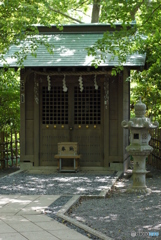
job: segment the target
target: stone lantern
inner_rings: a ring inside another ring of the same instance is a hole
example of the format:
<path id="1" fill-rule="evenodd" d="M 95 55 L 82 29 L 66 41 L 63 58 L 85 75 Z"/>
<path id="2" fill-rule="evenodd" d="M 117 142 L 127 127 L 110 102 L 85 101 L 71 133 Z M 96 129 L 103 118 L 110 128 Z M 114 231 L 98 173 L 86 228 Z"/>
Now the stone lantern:
<path id="1" fill-rule="evenodd" d="M 133 185 L 129 188 L 128 192 L 144 192 L 142 193 L 150 192 L 150 189 L 147 188 L 146 183 L 146 160 L 147 156 L 151 153 L 153 149 L 149 144 L 151 137 L 148 130 L 157 128 L 159 126 L 158 122 L 151 123 L 150 119 L 145 117 L 144 115 L 146 110 L 146 106 L 145 104 L 141 102 L 141 97 L 140 100 L 136 103 L 135 108 L 135 117 L 133 118 L 129 121 L 122 121 L 122 127 L 130 130 L 130 145 L 126 147 L 127 152 L 131 155 L 133 156 L 134 163 L 133 170 Z"/>

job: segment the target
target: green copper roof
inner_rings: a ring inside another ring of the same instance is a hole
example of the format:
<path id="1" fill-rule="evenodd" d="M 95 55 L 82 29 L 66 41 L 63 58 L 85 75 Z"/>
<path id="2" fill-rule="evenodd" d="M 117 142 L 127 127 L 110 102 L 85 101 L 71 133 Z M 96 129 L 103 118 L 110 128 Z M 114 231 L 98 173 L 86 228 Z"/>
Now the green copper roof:
<path id="1" fill-rule="evenodd" d="M 48 43 L 53 44 L 54 46 L 54 54 L 50 54 L 47 50 L 45 46 L 40 45 L 36 51 L 38 57 L 34 57 L 29 52 L 27 58 L 23 64 L 25 67 L 61 67 L 65 66 L 69 67 L 84 66 L 91 66 L 93 58 L 92 56 L 88 56 L 86 48 L 91 46 L 99 39 L 103 36 L 103 32 L 93 33 L 85 33 L 81 32 L 77 33 L 55 33 L 43 33 L 44 37 L 46 35 Z M 127 60 L 124 66 L 144 66 L 145 62 L 145 55 L 141 54 L 131 55 L 127 56 Z M 12 58 L 14 52 L 19 51 L 20 46 L 11 45 L 9 52 L 5 56 L 5 58 L 10 67 L 17 67 L 17 60 L 14 58 Z M 115 66 L 119 65 L 118 59 L 115 57 L 113 60 L 111 54 L 107 53 L 106 62 L 99 63 L 99 66 Z M 4 62 L 0 61 L 0 67 L 3 67 L 3 63 Z M 40 37 L 41 35 L 36 36 Z"/>

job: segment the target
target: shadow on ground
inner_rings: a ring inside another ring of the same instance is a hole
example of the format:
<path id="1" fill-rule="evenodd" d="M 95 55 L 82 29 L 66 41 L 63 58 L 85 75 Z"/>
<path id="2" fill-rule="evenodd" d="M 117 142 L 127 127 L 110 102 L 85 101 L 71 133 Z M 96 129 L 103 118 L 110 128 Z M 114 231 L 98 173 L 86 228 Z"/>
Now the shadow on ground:
<path id="1" fill-rule="evenodd" d="M 22 172 L 12 175 L 6 176 L 5 178 L 1 178 L 0 185 L 0 194 L 12 194 L 35 195 L 99 195 L 102 191 L 106 191 L 112 183 L 116 177 L 115 173 L 94 173 L 85 172 L 73 173 L 58 173 L 56 172 L 52 174 L 33 174 L 26 172 Z"/>
<path id="2" fill-rule="evenodd" d="M 0 169 L 0 178 L 1 178 L 8 175 L 13 173 L 21 169 L 18 167 L 8 167 L 10 168 Z"/>

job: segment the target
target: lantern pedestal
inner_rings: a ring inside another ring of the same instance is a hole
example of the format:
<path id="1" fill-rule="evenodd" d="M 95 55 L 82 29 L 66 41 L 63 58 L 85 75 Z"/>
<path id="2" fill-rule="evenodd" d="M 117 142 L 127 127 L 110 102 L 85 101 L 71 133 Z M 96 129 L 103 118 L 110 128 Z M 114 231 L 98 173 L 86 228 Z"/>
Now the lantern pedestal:
<path id="1" fill-rule="evenodd" d="M 151 191 L 151 189 L 147 188 L 146 183 L 146 173 L 147 175 L 148 171 L 146 171 L 146 157 L 148 156 L 135 156 L 133 155 L 134 162 L 132 175 L 133 179 L 133 183 L 131 187 L 126 191 L 128 192 L 145 193 L 150 193 Z"/>
<path id="2" fill-rule="evenodd" d="M 144 116 L 146 108 L 145 104 L 141 102 L 141 97 L 140 99 L 135 106 L 135 117 L 133 118 L 129 121 L 122 121 L 122 127 L 130 130 L 130 145 L 126 147 L 127 152 L 131 155 L 133 156 L 134 162 L 133 173 L 132 171 L 133 182 L 132 186 L 126 191 L 130 192 L 134 192 L 147 193 L 151 192 L 151 190 L 147 188 L 146 183 L 146 159 L 148 155 L 152 152 L 153 148 L 149 146 L 149 142 L 151 138 L 149 131 L 150 129 L 154 129 L 158 127 L 159 126 L 158 122 L 151 123 L 150 119 Z"/>

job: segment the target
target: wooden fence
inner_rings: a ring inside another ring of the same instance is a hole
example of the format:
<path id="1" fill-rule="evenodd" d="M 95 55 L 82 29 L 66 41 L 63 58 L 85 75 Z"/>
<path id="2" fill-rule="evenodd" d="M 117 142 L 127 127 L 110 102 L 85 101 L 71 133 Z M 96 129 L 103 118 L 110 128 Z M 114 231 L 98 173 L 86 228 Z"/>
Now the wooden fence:
<path id="1" fill-rule="evenodd" d="M 20 156 L 20 133 L 18 132 L 10 132 L 12 133 L 1 132 L 0 135 L 0 169 L 7 168 L 10 166 L 16 166 L 17 168 L 19 160 Z"/>
<path id="2" fill-rule="evenodd" d="M 153 151 L 148 158 L 148 163 L 158 169 L 161 169 L 161 129 L 155 129 L 150 131 L 151 137 L 150 144 L 153 148 Z"/>

